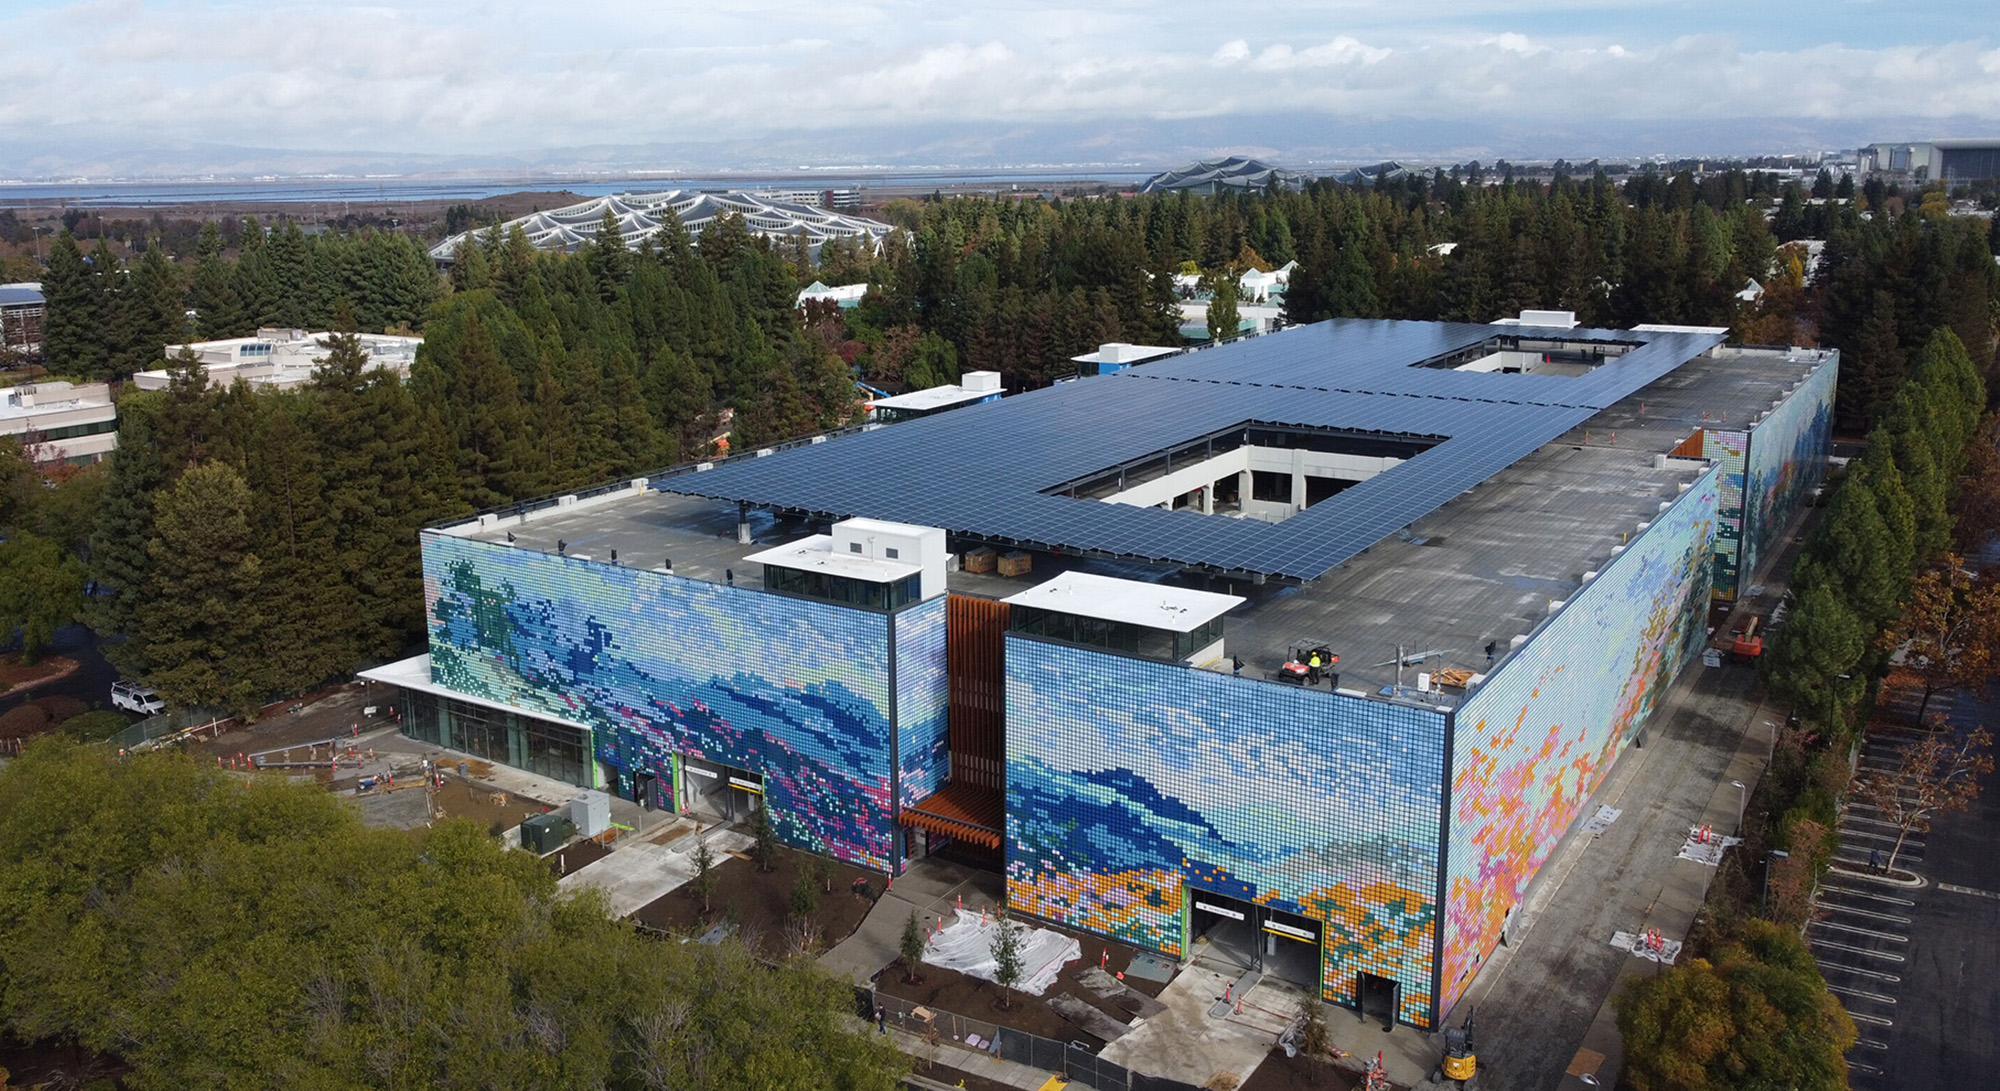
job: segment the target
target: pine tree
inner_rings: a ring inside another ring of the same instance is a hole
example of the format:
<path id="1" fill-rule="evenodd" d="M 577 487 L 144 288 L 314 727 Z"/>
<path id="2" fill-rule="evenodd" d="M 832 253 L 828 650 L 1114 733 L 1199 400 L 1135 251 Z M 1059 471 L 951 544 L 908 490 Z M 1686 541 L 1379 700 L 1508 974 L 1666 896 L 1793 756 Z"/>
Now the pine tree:
<path id="1" fill-rule="evenodd" d="M 153 441 L 153 410 L 159 396 L 127 396 L 119 405 L 119 447 L 111 454 L 109 476 L 95 520 L 89 564 L 91 578 L 101 589 L 86 605 L 86 621 L 100 638 L 104 655 L 127 677 L 143 676 L 148 663 L 144 638 L 137 624 L 136 611 L 149 586 L 152 566 L 146 543 L 153 537 L 153 495 L 168 479 L 165 463 Z"/>
<path id="2" fill-rule="evenodd" d="M 254 549 L 261 560 L 268 597 L 262 641 L 269 668 L 268 686 L 289 693 L 300 692 L 339 673 L 352 670 L 363 657 L 356 638 L 374 603 L 366 602 L 335 554 L 336 531 L 352 514 L 343 510 L 327 479 L 324 448 L 313 441 L 308 416 L 316 407 L 311 396 L 266 394 L 255 398 L 255 420 L 248 438 L 245 477 L 255 499 L 252 522 Z"/>
<path id="3" fill-rule="evenodd" d="M 104 337 L 105 319 L 94 276 L 69 230 L 61 232 L 52 244 L 41 284 L 46 307 L 42 349 L 44 363 L 54 374 L 94 377 L 107 373 L 110 357 Z"/>
<path id="4" fill-rule="evenodd" d="M 202 339 L 216 339 L 239 336 L 247 332 L 241 300 L 236 290 L 232 268 L 223 258 L 223 243 L 215 224 L 211 221 L 204 223 L 198 239 L 195 265 L 191 279 L 190 300 L 196 315 L 196 325 Z"/>
<path id="5" fill-rule="evenodd" d="M 264 570 L 252 547 L 250 512 L 255 500 L 237 470 L 219 461 L 191 468 L 158 497 L 154 536 L 147 546 L 154 571 L 137 616 L 152 664 L 146 678 L 174 708 L 218 708 L 238 716 L 252 715 L 268 690 L 268 650 L 264 646 Z"/>
<path id="6" fill-rule="evenodd" d="M 150 243 L 130 275 L 122 308 L 126 313 L 129 338 L 120 348 L 109 370 L 112 375 L 126 379 L 138 371 L 160 367 L 165 357 L 165 346 L 185 341 L 186 322 L 183 285 L 179 274 L 155 243 Z"/>

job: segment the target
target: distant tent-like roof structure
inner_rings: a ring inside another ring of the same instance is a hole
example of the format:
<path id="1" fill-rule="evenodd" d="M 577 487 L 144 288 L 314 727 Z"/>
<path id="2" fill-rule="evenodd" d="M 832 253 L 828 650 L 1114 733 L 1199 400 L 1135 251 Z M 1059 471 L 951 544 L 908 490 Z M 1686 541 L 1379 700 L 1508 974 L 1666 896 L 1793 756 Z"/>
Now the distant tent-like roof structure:
<path id="1" fill-rule="evenodd" d="M 877 250 L 890 229 L 890 224 L 757 194 L 738 191 L 672 190 L 652 193 L 628 193 L 602 197 L 552 210 L 536 212 L 498 226 L 503 238 L 519 226 L 532 246 L 539 249 L 573 251 L 593 240 L 607 211 L 613 215 L 626 246 L 634 249 L 661 229 L 667 217 L 676 218 L 691 237 L 697 237 L 705 226 L 724 214 L 741 215 L 750 233 L 776 239 L 803 236 L 813 252 L 831 238 L 858 238 Z M 450 264 L 462 243 L 475 242 L 489 227 L 454 234 L 431 248 L 430 255 L 436 262 Z"/>
<path id="2" fill-rule="evenodd" d="M 1275 182 L 1282 188 L 1298 189 L 1311 179 L 1303 173 L 1279 168 L 1258 160 L 1241 156 L 1233 156 L 1222 159 L 1201 161 L 1175 170 L 1167 171 L 1148 179 L 1139 189 L 1146 193 L 1185 190 L 1206 194 L 1231 191 L 1262 190 Z"/>

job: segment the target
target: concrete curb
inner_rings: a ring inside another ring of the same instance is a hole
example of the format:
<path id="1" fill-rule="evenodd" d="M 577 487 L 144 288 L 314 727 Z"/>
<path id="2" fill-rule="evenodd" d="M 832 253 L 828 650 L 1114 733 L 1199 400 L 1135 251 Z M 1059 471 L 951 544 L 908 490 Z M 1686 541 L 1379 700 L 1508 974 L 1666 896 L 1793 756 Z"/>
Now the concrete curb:
<path id="1" fill-rule="evenodd" d="M 1827 870 L 1827 874 L 1881 885 L 1911 889 L 1920 889 L 1930 884 L 1928 880 L 1919 874 L 1898 869 L 1887 876 L 1865 871 L 1856 871 L 1830 865 Z M 1908 879 L 1899 878 L 1898 875 L 1909 875 Z"/>

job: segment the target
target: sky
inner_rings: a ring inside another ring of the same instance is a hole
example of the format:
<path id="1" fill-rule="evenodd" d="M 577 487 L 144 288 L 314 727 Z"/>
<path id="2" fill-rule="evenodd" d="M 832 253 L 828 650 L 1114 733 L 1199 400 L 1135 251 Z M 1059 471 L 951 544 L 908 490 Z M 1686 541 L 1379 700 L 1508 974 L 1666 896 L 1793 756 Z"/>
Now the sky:
<path id="1" fill-rule="evenodd" d="M 1706 132 L 1717 146 L 1762 141 L 1786 151 L 1880 139 L 2000 134 L 2000 17 L 1978 0 L 1540 0 L 1290 0 L 1261 4 L 1191 4 L 1187 0 L 679 1 L 406 0 L 391 4 L 258 0 L 0 0 L 0 155 L 49 165 L 141 147 L 197 146 L 361 152 L 426 161 L 507 157 L 524 165 L 557 149 L 641 146 L 690 159 L 766 154 L 824 163 L 999 158 L 1048 162 L 1171 161 L 1183 152 L 1231 146 L 1298 158 L 1385 150 L 1448 156 L 1466 148 L 1550 154 L 1697 152 Z"/>

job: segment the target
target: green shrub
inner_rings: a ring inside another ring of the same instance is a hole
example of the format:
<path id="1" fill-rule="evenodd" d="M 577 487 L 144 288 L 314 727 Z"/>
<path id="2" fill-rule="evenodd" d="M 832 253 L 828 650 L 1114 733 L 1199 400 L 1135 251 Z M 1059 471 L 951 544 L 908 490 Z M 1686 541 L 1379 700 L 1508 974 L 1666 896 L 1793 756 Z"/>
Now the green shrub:
<path id="1" fill-rule="evenodd" d="M 125 714 L 111 710 L 99 710 L 84 713 L 64 720 L 61 725 L 62 730 L 72 737 L 85 742 L 101 742 L 107 740 L 130 725 L 131 721 Z"/>

